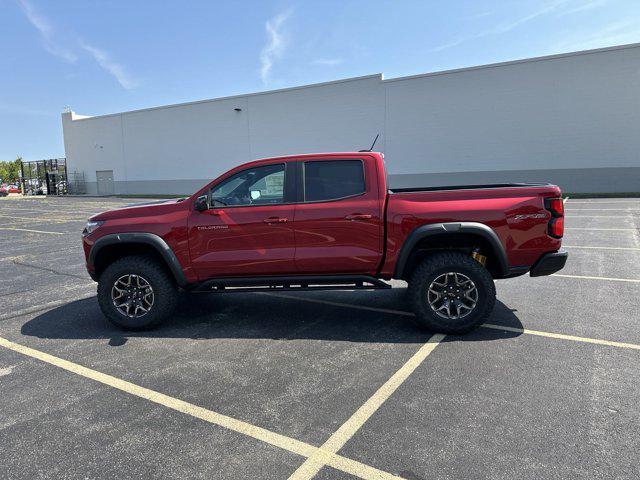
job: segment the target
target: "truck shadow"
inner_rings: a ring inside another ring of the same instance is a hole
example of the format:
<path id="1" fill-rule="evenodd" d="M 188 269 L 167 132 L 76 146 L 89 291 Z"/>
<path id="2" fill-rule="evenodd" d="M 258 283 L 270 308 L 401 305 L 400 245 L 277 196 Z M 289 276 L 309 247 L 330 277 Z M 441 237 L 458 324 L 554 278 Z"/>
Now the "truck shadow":
<path id="1" fill-rule="evenodd" d="M 169 320 L 154 330 L 139 332 L 126 332 L 108 323 L 100 311 L 95 297 L 74 301 L 41 314 L 25 323 L 20 330 L 23 335 L 52 339 L 106 339 L 113 347 L 125 345 L 128 338 L 187 338 L 196 340 L 217 339 L 260 339 L 295 340 L 302 339 L 381 343 L 423 343 L 431 334 L 417 327 L 407 313 L 408 309 L 403 288 L 386 291 L 350 292 L 321 292 L 289 294 L 285 297 L 268 294 L 232 293 L 184 296 L 175 315 Z M 482 328 L 463 336 L 447 336 L 445 341 L 488 341 L 518 336 L 522 333 Z M 522 324 L 513 310 L 498 301 L 488 322 L 513 328 L 522 328 Z"/>

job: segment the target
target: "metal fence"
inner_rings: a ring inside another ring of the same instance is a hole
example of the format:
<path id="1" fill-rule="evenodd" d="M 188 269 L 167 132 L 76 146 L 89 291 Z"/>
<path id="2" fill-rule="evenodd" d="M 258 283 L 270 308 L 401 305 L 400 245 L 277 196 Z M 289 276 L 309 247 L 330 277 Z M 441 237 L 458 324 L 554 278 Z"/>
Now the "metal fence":
<path id="1" fill-rule="evenodd" d="M 85 176 L 84 172 L 68 172 L 67 175 L 68 179 L 67 186 L 67 190 L 69 194 L 79 195 L 80 194 L 86 194 L 86 185 Z"/>
<path id="2" fill-rule="evenodd" d="M 66 162 L 66 158 L 58 158 L 43 160 L 22 162 L 20 175 L 20 179 L 23 195 L 64 195 L 68 193 L 68 184 Z"/>

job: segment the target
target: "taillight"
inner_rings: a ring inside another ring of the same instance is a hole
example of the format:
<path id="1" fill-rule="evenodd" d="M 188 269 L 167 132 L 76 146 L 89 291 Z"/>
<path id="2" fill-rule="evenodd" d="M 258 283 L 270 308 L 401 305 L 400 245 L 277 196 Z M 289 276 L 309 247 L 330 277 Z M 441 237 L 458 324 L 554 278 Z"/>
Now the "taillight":
<path id="1" fill-rule="evenodd" d="M 552 212 L 553 216 L 558 217 L 563 216 L 564 212 L 564 204 L 562 198 L 549 198 L 551 199 L 546 199 L 545 206 L 546 209 Z"/>
<path id="2" fill-rule="evenodd" d="M 563 236 L 564 226 L 564 204 L 562 198 L 547 198 L 545 201 L 545 209 L 551 212 L 552 216 L 548 225 L 548 234 L 553 237 L 560 238 Z"/>
<path id="3" fill-rule="evenodd" d="M 561 238 L 563 236 L 564 226 L 564 217 L 557 218 L 552 218 L 549 224 L 548 232 L 550 236 L 557 238 Z"/>

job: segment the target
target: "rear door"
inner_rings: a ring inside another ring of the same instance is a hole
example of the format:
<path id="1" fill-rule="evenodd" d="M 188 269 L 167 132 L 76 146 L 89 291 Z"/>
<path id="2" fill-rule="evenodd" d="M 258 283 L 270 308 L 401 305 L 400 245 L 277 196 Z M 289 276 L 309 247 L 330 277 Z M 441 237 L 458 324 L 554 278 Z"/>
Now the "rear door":
<path id="1" fill-rule="evenodd" d="M 275 275 L 295 273 L 294 255 L 295 247 L 293 228 L 294 205 L 290 202 L 296 179 L 289 173 L 290 167 L 282 162 L 245 169 L 213 186 L 207 194 L 210 208 L 202 212 L 193 210 L 189 223 L 189 241 L 192 264 L 201 280 L 215 277 Z"/>
<path id="2" fill-rule="evenodd" d="M 296 206 L 294 226 L 296 242 L 295 261 L 298 271 L 303 274 L 321 273 L 325 274 L 374 273 L 381 258 L 382 246 L 382 207 L 378 197 L 377 178 L 373 158 L 331 158 L 301 161 L 299 169 L 299 202 Z"/>

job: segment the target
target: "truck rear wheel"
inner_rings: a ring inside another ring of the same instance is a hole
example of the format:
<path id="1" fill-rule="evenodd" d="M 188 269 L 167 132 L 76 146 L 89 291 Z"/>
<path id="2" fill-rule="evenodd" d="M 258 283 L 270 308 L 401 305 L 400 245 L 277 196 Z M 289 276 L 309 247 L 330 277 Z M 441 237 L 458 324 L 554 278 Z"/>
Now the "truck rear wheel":
<path id="1" fill-rule="evenodd" d="M 444 252 L 434 254 L 425 259 L 414 271 L 409 282 L 408 293 L 415 315 L 416 323 L 430 330 L 450 334 L 458 334 L 465 333 L 483 323 L 494 308 L 496 295 L 494 282 L 490 274 L 484 266 L 469 256 L 458 252 Z"/>
<path id="2" fill-rule="evenodd" d="M 142 330 L 151 328 L 156 326 L 172 314 L 175 309 L 178 298 L 177 286 L 166 270 L 155 259 L 145 256 L 129 256 L 119 259 L 107 267 L 100 276 L 98 283 L 98 302 L 103 313 L 110 322 L 121 328 L 129 330 Z"/>

